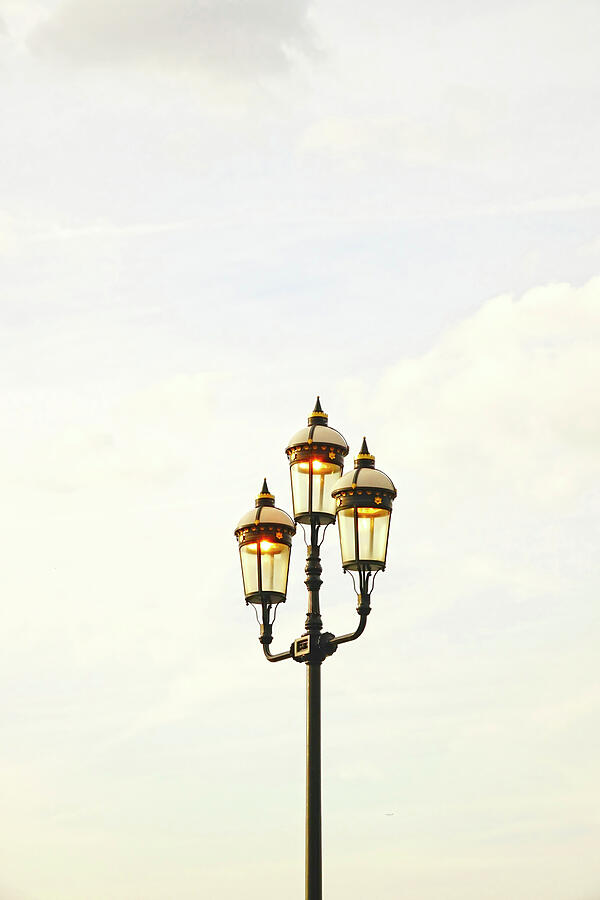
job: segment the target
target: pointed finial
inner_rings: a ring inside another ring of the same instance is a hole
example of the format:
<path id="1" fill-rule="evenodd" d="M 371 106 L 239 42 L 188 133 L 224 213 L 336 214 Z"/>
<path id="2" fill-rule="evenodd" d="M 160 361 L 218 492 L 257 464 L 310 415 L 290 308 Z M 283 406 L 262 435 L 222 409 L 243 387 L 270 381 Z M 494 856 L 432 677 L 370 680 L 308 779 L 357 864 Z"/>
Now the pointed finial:
<path id="1" fill-rule="evenodd" d="M 363 437 L 363 441 L 359 452 L 355 460 L 355 466 L 360 467 L 366 467 L 373 468 L 374 464 L 375 458 L 369 451 L 366 440 L 366 437 Z"/>
<path id="2" fill-rule="evenodd" d="M 308 419 L 308 424 L 311 425 L 327 424 L 328 420 L 328 416 L 323 410 L 320 401 L 320 396 L 317 396 L 313 412 L 311 414 Z"/>
<path id="3" fill-rule="evenodd" d="M 256 499 L 256 506 L 273 506 L 275 501 L 274 495 L 270 493 L 267 483 L 266 476 L 263 481 L 263 485 L 260 493 Z"/>

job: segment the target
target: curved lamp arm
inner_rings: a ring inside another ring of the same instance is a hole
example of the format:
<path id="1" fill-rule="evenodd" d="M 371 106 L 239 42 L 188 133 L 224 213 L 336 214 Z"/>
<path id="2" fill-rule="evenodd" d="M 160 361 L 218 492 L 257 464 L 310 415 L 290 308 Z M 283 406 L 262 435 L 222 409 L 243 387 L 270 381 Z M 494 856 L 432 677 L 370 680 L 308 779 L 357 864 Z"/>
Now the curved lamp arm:
<path id="1" fill-rule="evenodd" d="M 361 591 L 359 594 L 359 600 L 357 608 L 357 612 L 359 616 L 359 623 L 355 631 L 340 636 L 334 637 L 330 640 L 330 644 L 334 646 L 355 640 L 363 633 L 366 627 L 367 618 L 371 611 L 370 600 L 370 593 L 365 590 L 361 578 Z"/>
<path id="2" fill-rule="evenodd" d="M 263 644 L 263 649 L 266 659 L 271 662 L 276 662 L 292 658 L 292 654 L 291 651 L 284 652 L 276 654 L 272 654 L 266 644 Z"/>
<path id="3" fill-rule="evenodd" d="M 363 633 L 366 627 L 367 619 L 370 610 L 359 613 L 360 617 L 359 625 L 357 627 L 354 632 L 349 633 L 335 637 L 330 640 L 330 644 L 337 646 L 337 645 L 355 640 Z"/>
<path id="4" fill-rule="evenodd" d="M 272 641 L 272 624 L 266 623 L 263 622 L 260 627 L 260 633 L 259 640 L 262 645 L 265 657 L 271 662 L 276 662 L 291 658 L 292 658 L 292 654 L 291 650 L 284 652 L 275 654 L 271 653 L 269 646 Z"/>

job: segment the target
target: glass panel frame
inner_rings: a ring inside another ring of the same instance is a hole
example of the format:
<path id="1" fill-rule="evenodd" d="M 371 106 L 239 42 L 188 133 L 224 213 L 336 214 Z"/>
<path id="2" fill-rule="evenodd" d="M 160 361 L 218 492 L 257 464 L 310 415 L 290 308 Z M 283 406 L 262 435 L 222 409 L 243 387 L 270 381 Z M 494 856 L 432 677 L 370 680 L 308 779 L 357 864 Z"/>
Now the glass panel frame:
<path id="1" fill-rule="evenodd" d="M 310 480 L 309 475 L 302 470 L 302 461 L 296 461 L 290 467 L 292 497 L 294 518 L 298 520 L 300 516 L 305 516 L 309 514 L 309 484 Z"/>
<path id="2" fill-rule="evenodd" d="M 352 506 L 338 507 L 337 518 L 343 569 L 355 570 L 364 567 L 373 571 L 385 568 L 391 511 L 382 507 Z"/>
<path id="3" fill-rule="evenodd" d="M 244 591 L 245 597 L 258 592 L 258 584 L 257 543 L 247 543 L 240 546 L 240 554 Z"/>
<path id="4" fill-rule="evenodd" d="M 358 562 L 378 562 L 385 565 L 390 516 L 390 512 L 384 509 L 369 507 L 357 507 L 355 511 L 357 520 L 358 552 Z"/>
<path id="5" fill-rule="evenodd" d="M 317 457 L 309 457 L 294 461 L 290 467 L 292 494 L 294 517 L 297 521 L 309 520 L 312 515 L 317 516 L 320 521 L 334 521 L 336 512 L 336 504 L 331 493 L 342 472 L 342 466 L 337 463 Z"/>
<path id="6" fill-rule="evenodd" d="M 271 535 L 258 534 L 255 540 L 240 545 L 240 556 L 245 597 L 258 596 L 262 593 L 282 595 L 284 600 L 287 589 L 291 546 L 286 543 L 273 540 Z"/>
<path id="7" fill-rule="evenodd" d="M 260 544 L 261 591 L 280 593 L 285 595 L 286 591 L 290 552 L 290 547 L 285 544 L 262 540 Z M 264 546 L 268 544 L 269 550 Z"/>
<path id="8" fill-rule="evenodd" d="M 343 566 L 354 563 L 356 559 L 355 525 L 354 516 L 354 508 L 346 508 L 338 510 L 337 518 L 341 552 Z"/>

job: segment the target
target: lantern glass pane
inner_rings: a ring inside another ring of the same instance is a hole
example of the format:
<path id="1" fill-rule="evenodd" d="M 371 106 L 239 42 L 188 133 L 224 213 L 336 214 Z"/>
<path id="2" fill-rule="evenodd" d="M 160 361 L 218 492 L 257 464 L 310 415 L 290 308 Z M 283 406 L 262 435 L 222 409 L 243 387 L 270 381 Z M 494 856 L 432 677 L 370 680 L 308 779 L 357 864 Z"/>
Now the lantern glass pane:
<path id="1" fill-rule="evenodd" d="M 309 510 L 309 476 L 305 468 L 305 463 L 296 462 L 291 467 L 291 482 L 293 503 L 294 517 L 297 518 L 301 515 L 306 515 Z"/>
<path id="2" fill-rule="evenodd" d="M 255 543 L 243 545 L 240 549 L 240 553 L 245 597 L 258 591 L 257 545 Z"/>
<path id="3" fill-rule="evenodd" d="M 245 597 L 255 593 L 261 590 L 267 592 L 286 593 L 290 551 L 290 546 L 272 540 L 268 537 L 262 537 L 259 542 L 246 544 L 241 547 L 241 558 Z M 260 545 L 260 561 L 261 583 L 258 576 L 259 568 L 258 549 Z"/>
<path id="4" fill-rule="evenodd" d="M 356 560 L 354 521 L 354 508 L 347 508 L 338 511 L 337 516 L 341 550 L 342 564 L 346 565 Z"/>
<path id="5" fill-rule="evenodd" d="M 359 560 L 364 561 L 374 561 L 385 562 L 390 515 L 389 510 L 367 507 L 359 507 L 356 509 L 358 525 Z"/>
<path id="6" fill-rule="evenodd" d="M 324 513 L 335 518 L 335 501 L 331 496 L 331 492 L 341 474 L 341 466 L 334 464 L 329 459 L 311 458 L 294 462 L 291 467 L 291 476 L 294 513 L 295 518 L 312 513 Z"/>
<path id="7" fill-rule="evenodd" d="M 261 555 L 262 590 L 280 593 L 285 595 L 286 591 L 290 550 L 289 546 L 263 539 L 260 543 Z"/>

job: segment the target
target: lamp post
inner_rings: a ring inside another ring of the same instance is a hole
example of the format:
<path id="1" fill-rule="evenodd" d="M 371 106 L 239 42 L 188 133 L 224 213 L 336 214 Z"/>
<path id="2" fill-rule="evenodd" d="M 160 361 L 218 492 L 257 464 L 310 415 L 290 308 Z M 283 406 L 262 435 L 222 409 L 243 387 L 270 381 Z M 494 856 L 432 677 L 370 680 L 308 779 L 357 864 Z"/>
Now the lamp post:
<path id="1" fill-rule="evenodd" d="M 330 426 L 318 398 L 307 425 L 292 437 L 286 448 L 290 469 L 294 519 L 277 507 L 265 481 L 253 509 L 244 515 L 234 530 L 239 547 L 246 604 L 255 606 L 260 626 L 259 640 L 270 663 L 290 659 L 306 665 L 307 702 L 306 753 L 306 847 L 305 900 L 322 900 L 321 799 L 321 665 L 340 645 L 357 639 L 366 627 L 374 578 L 385 567 L 392 504 L 397 492 L 388 476 L 376 469 L 365 439 L 355 461 L 355 468 L 343 476 L 343 463 L 349 447 L 342 435 Z M 322 630 L 319 592 L 322 584 L 320 550 L 326 528 L 337 519 L 343 570 L 351 573 L 358 600 L 359 623 L 355 631 L 338 636 Z M 273 625 L 278 605 L 285 602 L 291 544 L 296 528 L 294 521 L 303 527 L 307 549 L 306 578 L 308 605 L 304 633 L 283 653 L 271 653 Z"/>

